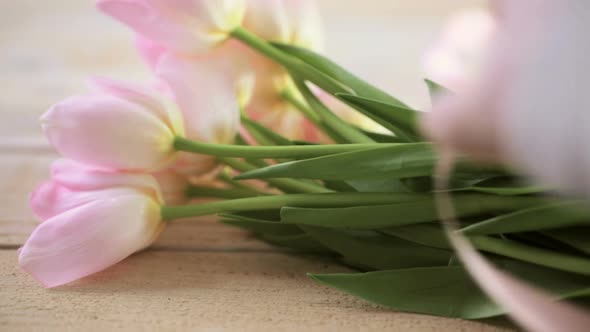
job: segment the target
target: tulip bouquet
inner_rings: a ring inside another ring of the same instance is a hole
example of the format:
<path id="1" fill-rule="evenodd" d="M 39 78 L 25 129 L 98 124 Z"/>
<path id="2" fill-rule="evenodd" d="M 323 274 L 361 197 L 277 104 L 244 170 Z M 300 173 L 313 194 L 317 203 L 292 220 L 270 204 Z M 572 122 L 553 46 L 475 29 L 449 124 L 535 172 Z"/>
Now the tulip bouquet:
<path id="1" fill-rule="evenodd" d="M 98 8 L 135 31 L 138 50 L 153 70 L 156 83 L 141 85 L 100 78 L 91 79 L 89 94 L 68 98 L 51 108 L 40 120 L 49 142 L 65 158 L 52 164 L 52 177 L 31 195 L 31 208 L 42 222 L 20 251 L 20 265 L 46 287 L 57 287 L 105 269 L 152 244 L 168 222 L 216 213 L 223 223 L 249 230 L 267 242 L 299 251 L 327 255 L 359 271 L 351 274 L 309 275 L 312 279 L 373 302 L 399 310 L 470 319 L 476 319 L 505 314 L 507 309 L 495 304 L 476 284 L 439 223 L 432 177 L 438 159 L 433 146 L 418 131 L 419 112 L 320 55 L 322 42 L 319 17 L 312 1 L 268 0 L 99 0 Z M 449 190 L 462 233 L 499 268 L 551 293 L 555 298 L 582 301 L 590 295 L 590 212 L 581 202 L 559 199 L 547 189 L 527 185 L 522 179 L 499 167 L 483 167 L 461 159 L 452 173 Z M 448 93 L 444 87 L 427 80 L 431 93 Z M 216 199 L 197 204 L 197 198 Z"/>

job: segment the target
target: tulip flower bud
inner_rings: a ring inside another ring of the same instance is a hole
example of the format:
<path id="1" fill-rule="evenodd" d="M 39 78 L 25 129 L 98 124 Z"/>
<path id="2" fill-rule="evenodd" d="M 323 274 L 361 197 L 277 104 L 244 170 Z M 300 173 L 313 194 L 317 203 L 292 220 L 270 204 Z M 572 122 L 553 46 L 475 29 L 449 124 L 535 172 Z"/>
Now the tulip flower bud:
<path id="1" fill-rule="evenodd" d="M 249 94 L 239 89 L 243 86 L 235 68 L 223 58 L 215 57 L 214 55 L 201 57 L 197 60 L 177 57 L 173 54 L 166 54 L 159 62 L 156 73 L 160 79 L 166 83 L 178 106 L 184 119 L 186 138 L 210 143 L 229 144 L 233 143 L 240 124 L 240 95 Z M 195 154 L 179 153 L 177 163 L 173 166 L 177 171 L 185 175 L 202 175 L 214 169 L 218 164 L 215 157 Z"/>
<path id="2" fill-rule="evenodd" d="M 96 5 L 100 10 L 125 24 L 142 36 L 176 53 L 187 54 L 198 54 L 211 49 L 228 39 L 230 31 L 241 25 L 243 20 L 246 6 L 244 0 L 203 0 L 181 1 L 157 0 L 99 0 Z"/>
<path id="3" fill-rule="evenodd" d="M 319 52 L 323 51 L 324 45 L 324 41 L 323 24 L 320 12 L 315 1 L 313 0 L 293 1 L 286 0 L 285 3 L 286 8 L 292 28 L 291 35 L 291 44 Z"/>
<path id="4" fill-rule="evenodd" d="M 55 163 L 53 167 L 54 178 L 42 185 L 31 197 L 30 203 L 34 213 L 43 221 L 32 234 L 20 251 L 18 264 L 47 288 L 59 286 L 100 271 L 147 247 L 157 238 L 164 226 L 161 219 L 160 207 L 162 203 L 160 191 L 153 177 L 144 174 L 120 173 L 89 168 L 66 160 Z M 72 171 L 73 178 L 65 181 L 63 171 Z"/>
<path id="5" fill-rule="evenodd" d="M 314 0 L 253 0 L 248 2 L 248 6 L 244 22 L 244 27 L 266 40 L 289 44 L 307 48 L 318 51 L 323 47 L 323 35 L 321 18 Z"/>
<path id="6" fill-rule="evenodd" d="M 43 129 L 50 142 L 60 154 L 76 161 L 100 167 L 123 170 L 148 170 L 161 169 L 171 162 L 175 156 L 173 145 L 174 137 L 183 134 L 181 117 L 172 109 L 168 108 L 149 90 L 133 85 L 104 80 L 95 80 L 94 84 L 99 90 L 93 94 L 71 97 L 57 104 L 42 116 L 41 120 Z"/>

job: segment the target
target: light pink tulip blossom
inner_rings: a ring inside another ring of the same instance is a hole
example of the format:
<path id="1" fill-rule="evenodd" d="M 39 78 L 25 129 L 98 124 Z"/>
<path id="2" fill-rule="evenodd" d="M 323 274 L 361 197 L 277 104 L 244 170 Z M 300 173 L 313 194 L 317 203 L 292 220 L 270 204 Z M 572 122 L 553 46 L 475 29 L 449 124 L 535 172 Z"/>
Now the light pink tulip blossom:
<path id="1" fill-rule="evenodd" d="M 590 44 L 586 35 L 590 24 L 586 1 L 578 0 L 552 1 L 521 0 L 517 1 L 499 1 L 498 29 L 484 70 L 480 78 L 467 89 L 456 95 L 445 96 L 436 102 L 431 113 L 425 116 L 423 123 L 424 130 L 433 140 L 446 147 L 484 160 L 501 161 L 517 167 L 524 173 L 535 177 L 539 183 L 574 194 L 590 196 L 590 155 L 588 148 L 590 141 L 588 126 L 590 122 L 590 99 L 586 91 L 587 77 L 590 72 L 590 61 L 587 55 L 590 50 Z"/>
<path id="2" fill-rule="evenodd" d="M 324 44 L 322 22 L 320 14 L 315 0 L 249 0 L 243 26 L 265 40 L 284 43 L 315 50 L 321 50 Z"/>
<path id="3" fill-rule="evenodd" d="M 41 123 L 46 136 L 55 149 L 64 157 L 99 167 L 123 170 L 155 170 L 163 168 L 174 160 L 175 154 L 173 143 L 175 136 L 183 136 L 182 119 L 176 110 L 158 97 L 156 92 L 140 86 L 103 79 L 93 81 L 94 91 L 89 94 L 70 97 L 54 106 L 42 116 Z"/>
<path id="4" fill-rule="evenodd" d="M 189 139 L 211 143 L 228 144 L 233 143 L 240 124 L 240 103 L 243 95 L 247 95 L 250 88 L 245 75 L 239 76 L 240 72 L 234 68 L 235 64 L 222 57 L 217 57 L 213 54 L 197 58 L 199 59 L 179 57 L 171 53 L 167 53 L 161 58 L 156 70 L 156 75 L 167 85 L 181 112 L 184 121 L 185 135 Z M 180 173 L 190 175 L 202 175 L 217 167 L 218 163 L 214 157 L 196 154 L 180 153 L 174 168 Z"/>
<path id="5" fill-rule="evenodd" d="M 202 53 L 211 49 L 227 40 L 231 31 L 242 24 L 246 6 L 244 0 L 99 0 L 96 5 L 101 11 L 113 17 L 129 27 L 138 34 L 167 49 L 185 55 Z"/>
<path id="6" fill-rule="evenodd" d="M 161 217 L 160 207 L 163 203 L 158 185 L 154 178 L 146 174 L 126 173 L 91 168 L 68 160 L 59 160 L 52 167 L 53 178 L 42 185 L 31 195 L 30 205 L 42 223 L 36 228 L 19 253 L 19 265 L 47 288 L 63 285 L 105 269 L 152 244 L 164 227 Z"/>
<path id="7" fill-rule="evenodd" d="M 459 91 L 471 82 L 480 74 L 491 39 L 496 28 L 496 20 L 494 16 L 489 10 L 479 9 L 467 9 L 456 13 L 449 18 L 438 38 L 424 55 L 423 62 L 423 68 L 424 76 L 454 91 Z"/>
<path id="8" fill-rule="evenodd" d="M 247 109 L 248 113 L 255 119 L 286 137 L 292 139 L 298 139 L 316 142 L 320 140 L 321 134 L 310 121 L 284 99 L 280 94 L 285 90 L 294 89 L 293 85 L 288 74 L 282 67 L 252 51 L 249 50 L 243 54 L 251 60 L 256 77 L 256 82 L 252 97 Z M 317 52 L 323 50 L 323 30 L 321 18 L 315 1 L 311 0 L 294 1 L 290 0 L 253 0 L 248 2 L 248 6 L 243 26 L 265 40 L 307 48 Z"/>

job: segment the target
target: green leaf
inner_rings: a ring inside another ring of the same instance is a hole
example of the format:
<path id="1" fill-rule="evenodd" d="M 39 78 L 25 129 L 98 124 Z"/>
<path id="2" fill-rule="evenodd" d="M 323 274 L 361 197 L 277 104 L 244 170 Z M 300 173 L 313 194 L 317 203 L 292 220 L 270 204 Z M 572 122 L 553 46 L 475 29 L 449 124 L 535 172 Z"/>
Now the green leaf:
<path id="1" fill-rule="evenodd" d="M 307 234 L 303 233 L 304 234 L 288 235 L 280 236 L 282 235 L 263 234 L 258 237 L 263 240 L 271 244 L 288 248 L 303 252 L 309 253 L 326 254 L 334 254 L 334 252 L 317 241 L 314 238 Z"/>
<path id="2" fill-rule="evenodd" d="M 551 249 L 542 248 L 528 245 L 516 241 L 485 236 L 471 236 L 469 239 L 477 249 L 491 253 L 507 257 L 524 261 L 546 267 L 574 273 L 590 276 L 590 259 L 579 255 L 571 255 Z"/>
<path id="3" fill-rule="evenodd" d="M 418 112 L 407 108 L 382 102 L 364 97 L 340 93 L 335 95 L 341 100 L 365 114 L 369 114 L 376 118 L 387 121 L 391 125 L 398 129 L 395 134 L 410 141 L 417 141 L 419 136 L 416 124 L 417 122 Z"/>
<path id="4" fill-rule="evenodd" d="M 339 192 L 358 192 L 355 188 L 346 182 L 342 181 L 324 181 L 324 184 L 326 188 Z"/>
<path id="5" fill-rule="evenodd" d="M 400 142 L 405 143 L 414 141 L 410 137 L 404 134 L 404 130 L 400 128 L 388 121 L 382 118 L 377 116 L 369 111 L 357 105 L 355 105 L 349 102 L 345 103 L 350 106 L 367 117 L 383 127 L 396 136 L 391 136 L 396 138 Z M 374 139 L 373 136 L 369 135 L 365 132 L 366 135 Z"/>
<path id="6" fill-rule="evenodd" d="M 300 228 L 294 225 L 291 225 L 279 222 L 256 219 L 233 214 L 220 214 L 221 219 L 220 222 L 229 225 L 241 228 L 255 233 L 279 236 L 294 235 L 299 235 L 303 233 Z"/>
<path id="7" fill-rule="evenodd" d="M 404 143 L 405 141 L 396 136 L 385 134 L 368 131 L 360 129 L 365 135 L 369 137 L 375 141 L 379 143 Z"/>
<path id="8" fill-rule="evenodd" d="M 400 179 L 393 178 L 395 179 L 387 179 L 365 180 L 357 180 L 347 181 L 347 183 L 360 192 L 380 192 L 403 193 L 409 193 L 408 188 L 401 183 Z"/>
<path id="9" fill-rule="evenodd" d="M 310 277 L 319 282 L 374 303 L 398 310 L 447 317 L 467 319 L 482 319 L 502 315 L 507 313 L 487 297 L 472 280 L 466 270 L 459 266 L 448 266 L 444 267 L 433 267 L 391 270 L 356 274 L 311 274 Z M 578 298 L 590 296 L 590 284 L 587 278 L 514 261 L 502 261 L 501 268 L 510 273 L 550 292 L 560 299 Z"/>
<path id="10" fill-rule="evenodd" d="M 322 157 L 279 164 L 244 173 L 237 177 L 237 179 L 296 178 L 318 179 L 325 180 L 362 180 L 399 178 L 421 176 L 430 176 L 437 158 L 434 153 L 432 145 L 424 143 L 411 143 L 354 152 L 338 154 Z"/>
<path id="11" fill-rule="evenodd" d="M 291 141 L 278 134 L 266 127 L 257 122 L 251 120 L 245 117 L 242 117 L 241 120 L 242 125 L 246 128 L 251 135 L 253 135 L 259 144 L 268 145 L 280 145 L 278 146 L 294 145 Z"/>
<path id="12" fill-rule="evenodd" d="M 431 99 L 434 100 L 438 95 L 452 93 L 451 90 L 429 79 L 424 79 L 429 91 Z"/>
<path id="13" fill-rule="evenodd" d="M 543 234 L 570 246 L 586 254 L 590 255 L 590 228 L 574 227 L 576 228 L 568 228 L 552 230 L 543 232 Z"/>
<path id="14" fill-rule="evenodd" d="M 433 181 L 432 177 L 428 176 L 429 177 L 415 177 L 411 178 L 401 179 L 401 183 L 406 187 L 409 192 L 424 193 L 433 191 Z"/>
<path id="15" fill-rule="evenodd" d="M 420 224 L 397 227 L 388 228 L 380 230 L 383 233 L 422 245 L 443 249 L 450 249 L 452 248 L 449 243 L 446 235 L 440 224 L 433 224 L 430 223 L 426 224 Z"/>
<path id="16" fill-rule="evenodd" d="M 332 138 L 337 140 L 339 136 L 345 141 L 341 143 L 376 143 L 372 139 L 367 136 L 359 129 L 337 116 L 320 101 L 318 97 L 314 94 L 311 91 L 304 81 L 295 76 L 293 76 L 294 81 L 299 91 L 313 111 L 320 117 L 322 125 L 328 128 L 327 134 L 336 133 L 337 136 Z"/>
<path id="17" fill-rule="evenodd" d="M 511 196 L 538 194 L 546 192 L 546 188 L 532 186 L 528 187 L 490 187 L 474 186 L 470 186 L 472 187 L 459 188 L 451 190 L 456 192 L 465 191 L 472 191 L 481 193 L 485 193 L 498 195 Z"/>
<path id="18" fill-rule="evenodd" d="M 407 107 L 404 103 L 384 92 L 356 76 L 327 58 L 307 49 L 281 43 L 272 42 L 272 45 L 286 53 L 297 58 L 310 65 L 324 74 L 353 90 L 357 95 L 362 96 L 376 100 L 403 107 Z M 341 92 L 341 91 L 326 91 L 330 93 Z"/>
<path id="19" fill-rule="evenodd" d="M 461 187 L 450 190 L 455 192 L 464 191 L 472 191 L 500 195 L 506 195 L 511 196 L 522 195 L 539 194 L 547 191 L 547 189 L 541 187 L 528 185 L 521 183 L 521 179 L 508 178 L 504 177 L 494 177 L 486 179 L 478 181 L 474 181 L 470 184 L 461 188 Z"/>
<path id="20" fill-rule="evenodd" d="M 547 230 L 580 225 L 586 225 L 590 224 L 590 211 L 584 203 L 576 202 L 567 202 L 547 205 L 514 212 L 509 214 L 499 216 L 464 228 L 462 232 L 467 235 L 480 235 L 510 233 Z"/>
<path id="21" fill-rule="evenodd" d="M 442 265 L 446 265 L 450 258 L 452 252 L 448 250 L 444 250 L 423 246 L 401 239 L 388 236 L 372 231 L 344 231 L 318 227 L 302 226 L 302 229 L 320 243 L 343 256 L 347 261 L 354 262 L 375 269 L 384 269 Z"/>
<path id="22" fill-rule="evenodd" d="M 392 204 L 369 206 L 358 206 L 342 208 L 307 208 L 285 207 L 281 209 L 281 221 L 284 223 L 334 228 L 375 229 L 409 225 L 439 220 L 435 201 L 432 195 L 408 194 L 400 196 L 401 200 Z M 474 216 L 503 211 L 511 211 L 539 204 L 540 199 L 533 197 L 520 197 L 518 198 L 476 194 L 474 195 L 456 195 L 453 200 L 456 211 L 458 217 Z"/>

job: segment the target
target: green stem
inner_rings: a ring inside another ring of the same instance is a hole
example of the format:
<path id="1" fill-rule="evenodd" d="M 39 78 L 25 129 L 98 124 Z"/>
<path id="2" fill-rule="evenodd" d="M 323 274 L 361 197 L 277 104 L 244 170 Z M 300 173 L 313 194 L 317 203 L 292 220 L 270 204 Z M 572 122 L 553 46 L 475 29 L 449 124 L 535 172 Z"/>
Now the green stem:
<path id="1" fill-rule="evenodd" d="M 376 143 L 374 141 L 359 130 L 337 116 L 320 101 L 311 91 L 303 81 L 294 77 L 296 86 L 304 97 L 307 103 L 319 116 L 324 124 L 343 138 L 350 143 L 363 143 L 367 144 Z"/>
<path id="2" fill-rule="evenodd" d="M 298 110 L 308 119 L 313 123 L 318 126 L 322 126 L 321 118 L 312 110 L 300 99 L 295 96 L 292 92 L 288 90 L 284 90 L 280 94 L 282 98 Z"/>
<path id="3" fill-rule="evenodd" d="M 408 194 L 376 193 L 323 193 L 321 194 L 298 194 L 267 196 L 215 202 L 195 205 L 179 206 L 164 206 L 162 209 L 162 219 L 169 220 L 209 215 L 225 212 L 239 212 L 278 209 L 287 206 L 293 207 L 322 208 L 331 208 L 357 206 L 378 205 L 400 202 L 400 194 L 404 199 Z"/>
<path id="4" fill-rule="evenodd" d="M 233 188 L 241 189 L 253 192 L 257 192 L 259 194 L 257 195 L 251 195 L 254 196 L 258 196 L 269 195 L 273 193 L 266 192 L 255 187 L 248 185 L 246 182 L 234 180 L 226 171 L 223 172 L 218 175 L 218 179 L 229 185 Z"/>
<path id="5" fill-rule="evenodd" d="M 208 198 L 212 198 L 235 199 L 244 198 L 270 195 L 253 189 L 239 188 L 218 188 L 199 186 L 191 186 L 186 189 L 186 196 L 192 198 L 197 198 L 201 197 Z"/>
<path id="6" fill-rule="evenodd" d="M 580 274 L 590 275 L 590 261 L 586 258 L 577 257 L 563 254 L 552 251 L 537 248 L 518 243 L 518 242 L 507 240 L 502 240 L 490 237 L 481 236 L 469 237 L 475 247 L 481 250 L 517 259 L 531 263 L 547 267 Z"/>
<path id="7" fill-rule="evenodd" d="M 281 146 L 294 145 L 291 141 L 284 137 L 276 133 L 270 129 L 251 119 L 245 115 L 242 115 L 241 118 L 242 125 L 246 128 L 250 135 L 256 140 L 258 144 L 262 145 L 271 146 L 277 145 Z"/>
<path id="8" fill-rule="evenodd" d="M 231 36 L 270 59 L 280 64 L 289 70 L 294 71 L 312 82 L 326 91 L 333 94 L 341 92 L 345 93 L 350 92 L 340 84 L 314 68 L 298 59 L 287 54 L 273 46 L 271 44 L 245 29 L 241 27 L 238 27 L 231 32 Z"/>
<path id="9" fill-rule="evenodd" d="M 269 179 L 264 181 L 278 189 L 287 193 L 328 193 L 332 191 L 322 186 L 316 184 L 304 182 L 292 179 Z M 222 158 L 221 161 L 227 165 L 241 172 L 249 172 L 258 168 L 246 162 L 235 159 L 226 158 Z"/>
<path id="10" fill-rule="evenodd" d="M 303 114 L 308 119 L 325 133 L 336 142 L 345 141 L 345 139 L 343 138 L 332 129 L 324 124 L 319 116 L 312 110 L 311 110 L 307 104 L 296 97 L 290 92 L 284 91 L 281 95 L 282 98 L 289 103 Z"/>
<path id="11" fill-rule="evenodd" d="M 394 143 L 388 144 L 379 144 L 375 143 L 371 144 L 314 145 L 298 146 L 246 146 L 217 144 L 205 143 L 193 141 L 177 136 L 174 141 L 174 148 L 179 151 L 189 152 L 220 157 L 239 158 L 280 159 L 294 159 L 319 157 L 329 155 L 390 146 L 399 145 Z"/>

